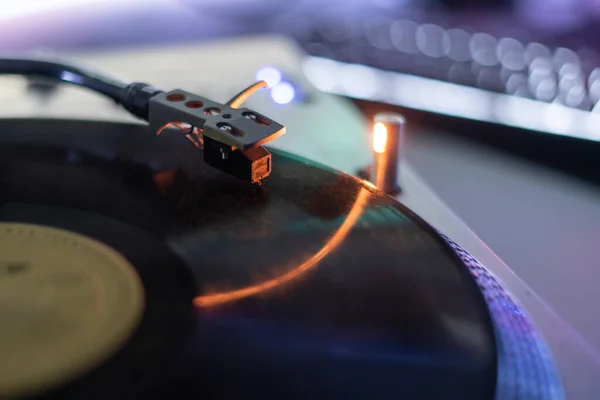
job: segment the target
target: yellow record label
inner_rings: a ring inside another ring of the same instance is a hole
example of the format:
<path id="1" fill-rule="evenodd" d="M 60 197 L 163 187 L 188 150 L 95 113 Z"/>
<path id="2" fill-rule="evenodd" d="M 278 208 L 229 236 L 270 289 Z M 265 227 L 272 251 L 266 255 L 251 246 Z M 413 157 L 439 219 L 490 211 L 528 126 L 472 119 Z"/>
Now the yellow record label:
<path id="1" fill-rule="evenodd" d="M 143 285 L 133 267 L 117 252 L 103 244 L 87 237 L 64 230 L 27 224 L 0 223 L 0 398 L 34 394 L 67 382 L 99 365 L 123 345 L 138 325 L 144 306 Z"/>

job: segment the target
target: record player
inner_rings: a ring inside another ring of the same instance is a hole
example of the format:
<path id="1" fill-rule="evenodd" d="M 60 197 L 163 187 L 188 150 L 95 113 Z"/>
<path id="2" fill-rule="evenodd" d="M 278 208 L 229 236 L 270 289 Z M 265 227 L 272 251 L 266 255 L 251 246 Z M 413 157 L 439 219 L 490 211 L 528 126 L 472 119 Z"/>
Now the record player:
<path id="1" fill-rule="evenodd" d="M 339 131 L 318 141 L 323 130 L 301 130 L 302 124 L 273 120 L 268 112 L 243 107 L 242 102 L 265 84 L 258 82 L 224 103 L 183 89 L 165 92 L 143 83 L 124 84 L 57 61 L 4 60 L 4 73 L 36 73 L 99 90 L 148 123 L 14 117 L 0 122 L 0 398 L 244 398 L 365 398 L 558 399 L 591 387 L 585 382 L 598 368 L 566 328 L 466 227 L 403 164 L 399 181 L 400 193 L 385 193 L 381 181 L 352 176 L 356 166 L 371 163 L 371 135 L 349 141 L 357 157 L 336 157 Z M 591 372 L 575 377 L 568 371 L 572 364 Z M 388 133 L 395 129 L 394 120 L 379 120 Z M 374 152 L 387 155 L 392 147 L 389 141 Z M 336 106 L 336 98 L 323 100 Z"/>

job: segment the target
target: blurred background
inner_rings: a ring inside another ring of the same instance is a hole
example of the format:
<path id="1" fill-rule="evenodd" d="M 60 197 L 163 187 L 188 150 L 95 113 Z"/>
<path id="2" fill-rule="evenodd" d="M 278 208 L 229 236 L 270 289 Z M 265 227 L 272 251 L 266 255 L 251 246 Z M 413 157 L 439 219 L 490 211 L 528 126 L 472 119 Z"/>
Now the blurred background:
<path id="1" fill-rule="evenodd" d="M 312 85 L 323 92 L 348 99 L 366 119 L 381 110 L 401 111 L 409 121 L 404 156 L 426 183 L 462 220 L 524 280 L 587 339 L 600 350 L 600 321 L 593 317 L 593 307 L 600 299 L 596 286 L 600 279 L 600 146 L 600 0 L 191 0 L 19 0 L 0 5 L 0 54 L 47 54 L 84 51 L 128 51 L 156 46 L 175 46 L 267 34 L 280 35 L 294 42 L 306 54 L 296 67 Z M 181 56 L 179 74 L 189 81 L 203 79 L 213 86 L 226 85 L 219 76 L 203 77 L 195 76 L 195 65 L 212 63 L 199 52 L 193 59 Z M 300 113 L 305 100 L 287 85 L 271 92 L 274 102 Z M 263 77 L 279 79 L 279 70 L 256 70 Z M 315 130 L 328 118 L 322 114 L 308 121 Z M 142 74 L 150 65 L 142 63 L 131 67 Z M 0 95 L 0 110 L 12 100 Z"/>
<path id="2" fill-rule="evenodd" d="M 5 53 L 127 48 L 143 46 L 204 42 L 219 39 L 264 34 L 277 34 L 293 39 L 312 58 L 303 67 L 303 71 L 314 86 L 323 91 L 365 101 L 385 103 L 427 113 L 428 123 L 433 123 L 428 114 L 455 117 L 442 120 L 443 127 L 466 120 L 600 142 L 600 0 L 319 0 L 212 0 L 23 0 L 3 4 L 0 13 L 0 51 Z M 544 161 L 557 162 L 586 176 L 587 165 L 580 165 L 580 156 L 574 158 L 535 154 Z M 475 140 L 481 136 L 476 125 L 456 127 L 465 134 L 476 129 Z M 501 146 L 507 138 L 504 130 L 501 134 Z M 343 68 L 349 65 L 368 68 Z M 518 142 L 525 140 L 519 131 Z"/>

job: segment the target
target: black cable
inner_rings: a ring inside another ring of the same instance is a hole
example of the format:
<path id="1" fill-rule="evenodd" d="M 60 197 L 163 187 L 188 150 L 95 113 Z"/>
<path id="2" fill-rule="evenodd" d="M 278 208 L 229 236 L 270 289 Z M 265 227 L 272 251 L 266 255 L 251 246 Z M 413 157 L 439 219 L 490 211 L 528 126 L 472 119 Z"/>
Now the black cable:
<path id="1" fill-rule="evenodd" d="M 144 119 L 148 119 L 148 103 L 150 98 L 162 91 L 144 83 L 135 82 L 129 84 L 105 75 L 76 66 L 59 62 L 45 60 L 24 58 L 0 58 L 0 74 L 4 74 L 45 77 L 81 86 L 87 88 L 110 98 L 125 108 L 133 114 Z"/>
<path id="2" fill-rule="evenodd" d="M 115 79 L 71 65 L 51 61 L 32 59 L 4 58 L 0 60 L 0 74 L 13 74 L 29 76 L 37 76 L 51 78 L 85 87 L 109 97 L 120 104 L 123 101 L 127 83 L 121 82 Z"/>

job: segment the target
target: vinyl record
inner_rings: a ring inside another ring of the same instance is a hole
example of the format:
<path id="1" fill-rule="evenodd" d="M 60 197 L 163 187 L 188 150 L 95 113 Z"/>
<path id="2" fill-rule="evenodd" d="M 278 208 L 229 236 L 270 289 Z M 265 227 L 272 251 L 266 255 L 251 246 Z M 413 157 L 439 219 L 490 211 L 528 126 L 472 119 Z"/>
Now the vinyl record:
<path id="1" fill-rule="evenodd" d="M 138 328 L 109 360 L 68 382 L 37 394 L 45 398 L 345 398 L 478 399 L 493 398 L 497 388 L 497 332 L 485 299 L 468 267 L 446 240 L 405 207 L 361 181 L 285 153 L 273 151 L 273 174 L 261 185 L 250 185 L 204 165 L 201 153 L 174 131 L 154 138 L 144 126 L 68 121 L 11 121 L 0 123 L 0 221 L 58 228 L 96 240 L 121 255 L 135 271 L 143 285 L 146 305 Z"/>

